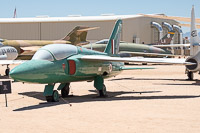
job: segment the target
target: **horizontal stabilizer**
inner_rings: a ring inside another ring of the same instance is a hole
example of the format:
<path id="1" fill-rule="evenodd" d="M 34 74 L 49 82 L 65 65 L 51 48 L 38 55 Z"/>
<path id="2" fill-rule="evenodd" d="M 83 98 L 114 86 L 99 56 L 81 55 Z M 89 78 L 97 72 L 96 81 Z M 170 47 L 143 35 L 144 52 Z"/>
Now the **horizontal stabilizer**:
<path id="1" fill-rule="evenodd" d="M 87 33 L 87 31 L 99 28 L 97 27 L 88 27 L 82 26 L 78 26 L 76 27 L 66 36 L 61 40 L 69 41 L 72 43 L 70 44 L 77 45 L 83 44 L 87 44 L 90 43 L 86 41 Z"/>
<path id="2" fill-rule="evenodd" d="M 85 28 L 78 30 L 76 30 L 80 32 L 92 30 L 100 28 L 101 27 L 87 27 L 89 28 Z"/>

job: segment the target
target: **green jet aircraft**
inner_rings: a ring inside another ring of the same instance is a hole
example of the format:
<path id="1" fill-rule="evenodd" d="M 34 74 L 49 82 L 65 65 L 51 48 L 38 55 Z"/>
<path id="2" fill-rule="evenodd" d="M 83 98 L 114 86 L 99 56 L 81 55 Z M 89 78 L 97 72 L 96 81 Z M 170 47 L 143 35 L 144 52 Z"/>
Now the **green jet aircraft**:
<path id="1" fill-rule="evenodd" d="M 153 47 L 155 46 L 150 46 L 143 44 L 128 43 L 121 41 L 119 47 L 119 51 L 120 57 L 130 57 L 134 56 L 157 57 L 169 57 L 173 56 L 171 52 L 167 50 L 162 50 L 164 49 Z M 95 43 L 83 45 L 82 47 L 85 48 L 94 50 L 98 51 L 103 52 L 106 47 L 108 40 L 106 39 L 99 41 Z"/>
<path id="2" fill-rule="evenodd" d="M 11 46 L 17 49 L 18 53 L 19 54 L 18 59 L 30 59 L 37 50 L 38 49 L 42 46 L 44 46 L 50 44 L 65 44 L 82 45 L 87 44 L 90 42 L 86 41 L 87 31 L 90 30 L 95 29 L 98 27 L 93 27 L 91 28 L 82 26 L 78 26 L 74 28 L 68 35 L 63 38 L 59 40 L 55 40 L 51 41 L 47 40 L 11 40 L 1 39 L 0 41 L 3 45 L 7 46 Z"/>
<path id="3" fill-rule="evenodd" d="M 175 31 L 171 30 L 173 31 L 168 32 L 160 41 L 154 44 L 143 44 L 129 43 L 121 41 L 120 40 L 119 49 L 119 53 L 121 57 L 128 57 L 137 56 L 154 57 L 169 57 L 174 56 L 170 51 L 155 47 L 153 45 L 157 44 L 158 45 L 170 44 L 171 41 L 175 33 Z M 109 40 L 108 39 L 104 39 L 94 43 L 92 43 L 81 46 L 88 49 L 90 49 L 102 52 L 104 51 Z"/>
<path id="4" fill-rule="evenodd" d="M 68 44 L 53 44 L 47 45 L 39 49 L 33 56 L 32 60 L 25 62 L 11 70 L 10 77 L 14 79 L 14 81 L 27 82 L 33 83 L 46 84 L 43 94 L 48 102 L 52 102 L 59 101 L 59 95 L 57 90 L 61 90 L 61 97 L 67 97 L 69 93 L 70 88 L 69 86 L 71 82 L 84 81 L 94 81 L 94 86 L 98 91 L 100 97 L 106 97 L 106 88 L 104 84 L 104 79 L 118 75 L 122 70 L 139 69 L 153 69 L 151 68 L 127 68 L 124 66 L 124 62 L 145 62 L 168 63 L 168 62 L 177 64 L 194 65 L 193 63 L 182 61 L 177 62 L 174 58 L 172 61 L 168 60 L 152 58 L 144 59 L 146 58 L 122 58 L 118 56 L 120 37 L 121 30 L 122 26 L 122 20 L 118 20 L 115 25 L 114 28 L 104 52 L 100 52 L 91 50 L 77 46 L 72 45 Z M 60 83 L 59 87 L 54 91 L 54 87 L 56 83 Z"/>

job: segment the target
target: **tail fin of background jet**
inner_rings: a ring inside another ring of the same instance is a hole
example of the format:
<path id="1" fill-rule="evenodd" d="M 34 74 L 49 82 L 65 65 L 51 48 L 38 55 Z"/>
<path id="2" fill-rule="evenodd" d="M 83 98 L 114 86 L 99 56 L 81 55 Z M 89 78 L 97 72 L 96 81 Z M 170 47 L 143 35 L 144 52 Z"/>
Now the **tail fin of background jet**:
<path id="1" fill-rule="evenodd" d="M 156 45 L 163 44 L 170 44 L 170 43 L 174 36 L 175 32 L 176 31 L 172 30 L 170 31 L 162 38 L 156 43 Z"/>
<path id="2" fill-rule="evenodd" d="M 195 21 L 195 17 L 194 6 L 192 7 L 191 16 L 191 30 L 190 45 L 190 56 L 196 55 L 200 50 L 199 45 L 200 42 L 198 34 L 196 27 Z"/>
<path id="3" fill-rule="evenodd" d="M 64 40 L 69 41 L 74 45 L 80 45 L 87 44 L 90 42 L 86 41 L 87 33 L 88 29 L 89 30 L 97 29 L 99 27 L 93 27 L 91 28 L 89 27 L 78 26 L 76 27 L 66 36 L 61 40 Z"/>
<path id="4" fill-rule="evenodd" d="M 118 54 L 119 50 L 119 46 L 121 33 L 122 27 L 122 20 L 120 19 L 116 21 L 114 28 L 110 37 L 107 45 L 104 52 L 108 54 L 109 55 L 113 55 Z"/>

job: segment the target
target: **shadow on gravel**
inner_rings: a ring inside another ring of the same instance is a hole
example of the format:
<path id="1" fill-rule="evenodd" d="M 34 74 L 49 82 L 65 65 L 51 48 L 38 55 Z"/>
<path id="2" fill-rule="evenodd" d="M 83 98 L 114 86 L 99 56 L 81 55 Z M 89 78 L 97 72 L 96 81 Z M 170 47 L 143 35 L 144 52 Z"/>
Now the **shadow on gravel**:
<path id="1" fill-rule="evenodd" d="M 72 106 L 74 102 L 75 103 L 79 103 L 92 102 L 104 101 L 107 102 L 111 101 L 130 100 L 148 100 L 173 99 L 182 99 L 195 98 L 199 98 L 200 96 L 198 95 L 172 95 L 148 96 L 144 96 L 141 94 L 148 94 L 159 93 L 162 91 L 145 91 L 139 92 L 129 91 L 121 91 L 109 92 L 108 90 L 108 96 L 103 98 L 97 97 L 97 94 L 91 94 L 78 96 L 74 95 L 69 95 L 69 97 L 65 98 L 60 98 L 60 101 L 58 102 L 53 102 L 47 103 L 45 97 L 44 97 L 42 92 L 30 92 L 20 93 L 18 94 L 22 95 L 38 99 L 44 101 L 36 105 L 33 105 L 16 109 L 12 111 L 22 111 L 38 109 L 42 108 L 55 106 L 64 104 Z M 91 92 L 97 92 L 94 90 L 88 90 Z M 130 94 L 127 96 L 124 94 L 126 94 Z M 135 97 L 134 94 L 137 94 Z M 132 96 L 129 96 L 131 95 L 132 93 Z M 141 95 L 138 95 L 139 94 Z M 120 96 L 121 95 L 123 96 Z"/>

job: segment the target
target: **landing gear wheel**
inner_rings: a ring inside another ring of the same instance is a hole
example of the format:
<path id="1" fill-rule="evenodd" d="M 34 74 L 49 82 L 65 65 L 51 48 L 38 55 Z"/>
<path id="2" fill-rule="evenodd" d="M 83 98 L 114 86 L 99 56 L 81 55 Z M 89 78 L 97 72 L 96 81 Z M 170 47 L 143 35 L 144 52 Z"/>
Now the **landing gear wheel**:
<path id="1" fill-rule="evenodd" d="M 102 97 L 106 97 L 107 95 L 106 91 L 106 87 L 103 83 L 103 89 L 101 90 L 99 90 L 99 96 Z"/>
<path id="2" fill-rule="evenodd" d="M 57 90 L 55 90 L 54 89 L 53 94 L 52 96 L 46 96 L 47 103 L 48 102 L 58 102 L 59 100 L 59 95 Z"/>
<path id="3" fill-rule="evenodd" d="M 189 72 L 187 73 L 188 79 L 189 80 L 193 80 L 194 76 L 193 72 Z"/>
<path id="4" fill-rule="evenodd" d="M 5 71 L 5 75 L 8 76 L 9 76 L 10 68 L 7 68 Z"/>
<path id="5" fill-rule="evenodd" d="M 67 83 L 61 90 L 61 94 L 62 98 L 65 98 L 69 95 L 70 87 L 69 88 L 70 83 Z"/>

